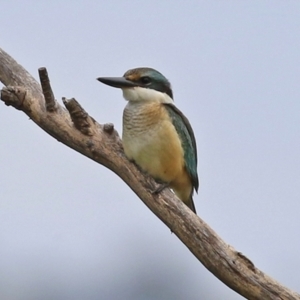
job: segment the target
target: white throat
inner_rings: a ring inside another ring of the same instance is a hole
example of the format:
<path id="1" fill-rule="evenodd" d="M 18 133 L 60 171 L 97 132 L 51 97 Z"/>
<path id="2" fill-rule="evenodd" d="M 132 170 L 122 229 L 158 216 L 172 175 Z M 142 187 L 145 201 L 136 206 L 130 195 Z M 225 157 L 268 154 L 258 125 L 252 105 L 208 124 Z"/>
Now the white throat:
<path id="1" fill-rule="evenodd" d="M 151 102 L 168 103 L 172 103 L 174 102 L 172 98 L 168 95 L 165 93 L 160 92 L 155 90 L 141 87 L 134 87 L 132 88 L 126 88 L 122 89 L 125 100 L 132 102 Z"/>

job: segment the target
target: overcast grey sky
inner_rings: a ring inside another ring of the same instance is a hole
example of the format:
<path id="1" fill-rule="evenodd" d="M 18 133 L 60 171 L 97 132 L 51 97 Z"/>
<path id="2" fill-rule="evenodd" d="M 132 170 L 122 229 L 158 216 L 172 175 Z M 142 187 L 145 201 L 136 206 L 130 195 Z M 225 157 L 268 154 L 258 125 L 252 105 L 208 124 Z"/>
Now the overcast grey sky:
<path id="1" fill-rule="evenodd" d="M 294 1 L 71 1 L 11 1 L 1 2 L 0 35 L 1 47 L 11 55 L 36 78 L 38 67 L 47 67 L 56 98 L 75 97 L 99 123 L 113 122 L 120 134 L 122 113 L 125 103 L 119 90 L 108 87 L 96 81 L 98 76 L 120 76 L 128 69 L 141 66 L 149 66 L 159 70 L 171 81 L 176 104 L 192 122 L 198 145 L 200 190 L 194 200 L 198 213 L 223 239 L 250 258 L 256 266 L 288 287 L 300 292 L 300 194 L 299 190 L 300 174 L 300 87 L 300 1 Z M 43 132 L 22 113 L 2 104 L 0 108 L 0 179 L 1 185 L 0 208 L 0 300 L 43 299 L 138 299 L 144 300 L 164 299 L 243 299 L 213 276 L 196 260 L 184 245 L 144 205 L 116 175 L 66 147 Z"/>

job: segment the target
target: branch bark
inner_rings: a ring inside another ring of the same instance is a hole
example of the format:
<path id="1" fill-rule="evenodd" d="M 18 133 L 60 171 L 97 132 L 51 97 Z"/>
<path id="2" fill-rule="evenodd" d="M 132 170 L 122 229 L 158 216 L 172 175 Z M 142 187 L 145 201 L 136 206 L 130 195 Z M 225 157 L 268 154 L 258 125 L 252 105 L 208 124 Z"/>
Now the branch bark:
<path id="1" fill-rule="evenodd" d="M 245 256 L 226 243 L 200 218 L 188 208 L 169 190 L 165 190 L 157 195 L 151 193 L 156 184 L 152 178 L 140 172 L 138 168 L 127 160 L 124 154 L 121 141 L 112 124 L 101 125 L 88 115 L 75 99 L 63 99 L 64 107 L 57 102 L 52 91 L 46 68 L 39 68 L 41 85 L 20 65 L 0 48 L 0 80 L 5 86 L 1 92 L 1 99 L 7 106 L 12 106 L 28 115 L 36 124 L 53 137 L 68 146 L 111 170 L 124 180 L 127 184 L 156 216 L 169 227 L 174 234 L 178 237 L 205 267 L 230 288 L 248 299 L 281 299 L 300 300 L 300 295 L 288 289 L 255 267 L 253 263 Z"/>

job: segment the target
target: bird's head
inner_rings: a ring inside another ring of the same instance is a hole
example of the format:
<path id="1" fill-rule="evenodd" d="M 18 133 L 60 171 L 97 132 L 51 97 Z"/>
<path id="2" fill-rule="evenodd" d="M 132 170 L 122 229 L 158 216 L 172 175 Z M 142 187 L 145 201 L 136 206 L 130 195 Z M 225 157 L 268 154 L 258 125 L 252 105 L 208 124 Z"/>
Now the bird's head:
<path id="1" fill-rule="evenodd" d="M 170 83 L 161 73 L 151 68 L 143 67 L 129 70 L 121 77 L 100 77 L 96 79 L 101 82 L 110 86 L 122 89 L 124 98 L 129 101 L 135 102 L 146 101 L 156 101 L 164 103 L 173 103 L 173 95 Z"/>

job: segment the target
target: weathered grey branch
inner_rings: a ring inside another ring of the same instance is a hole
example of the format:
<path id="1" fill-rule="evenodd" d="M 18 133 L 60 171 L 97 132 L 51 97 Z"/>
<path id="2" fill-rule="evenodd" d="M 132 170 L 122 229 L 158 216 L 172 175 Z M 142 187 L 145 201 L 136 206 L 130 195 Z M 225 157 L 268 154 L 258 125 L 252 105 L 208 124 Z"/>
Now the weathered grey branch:
<path id="1" fill-rule="evenodd" d="M 46 69 L 40 69 L 40 73 L 43 89 L 26 70 L 14 61 L 10 56 L 0 49 L 0 79 L 6 87 L 2 89 L 1 98 L 6 104 L 21 110 L 29 116 L 31 120 L 52 136 L 68 146 L 108 168 L 121 177 L 159 219 L 167 225 L 199 260 L 205 267 L 229 287 L 248 299 L 300 299 L 300 295 L 286 288 L 256 268 L 248 258 L 224 242 L 209 226 L 189 209 L 169 190 L 165 190 L 158 195 L 152 194 L 151 191 L 156 184 L 154 180 L 139 171 L 134 164 L 130 163 L 124 155 L 121 141 L 112 124 L 100 125 L 86 113 L 75 99 L 68 100 L 64 99 L 63 101 L 67 109 L 63 108 L 54 98 L 48 77 Z"/>

